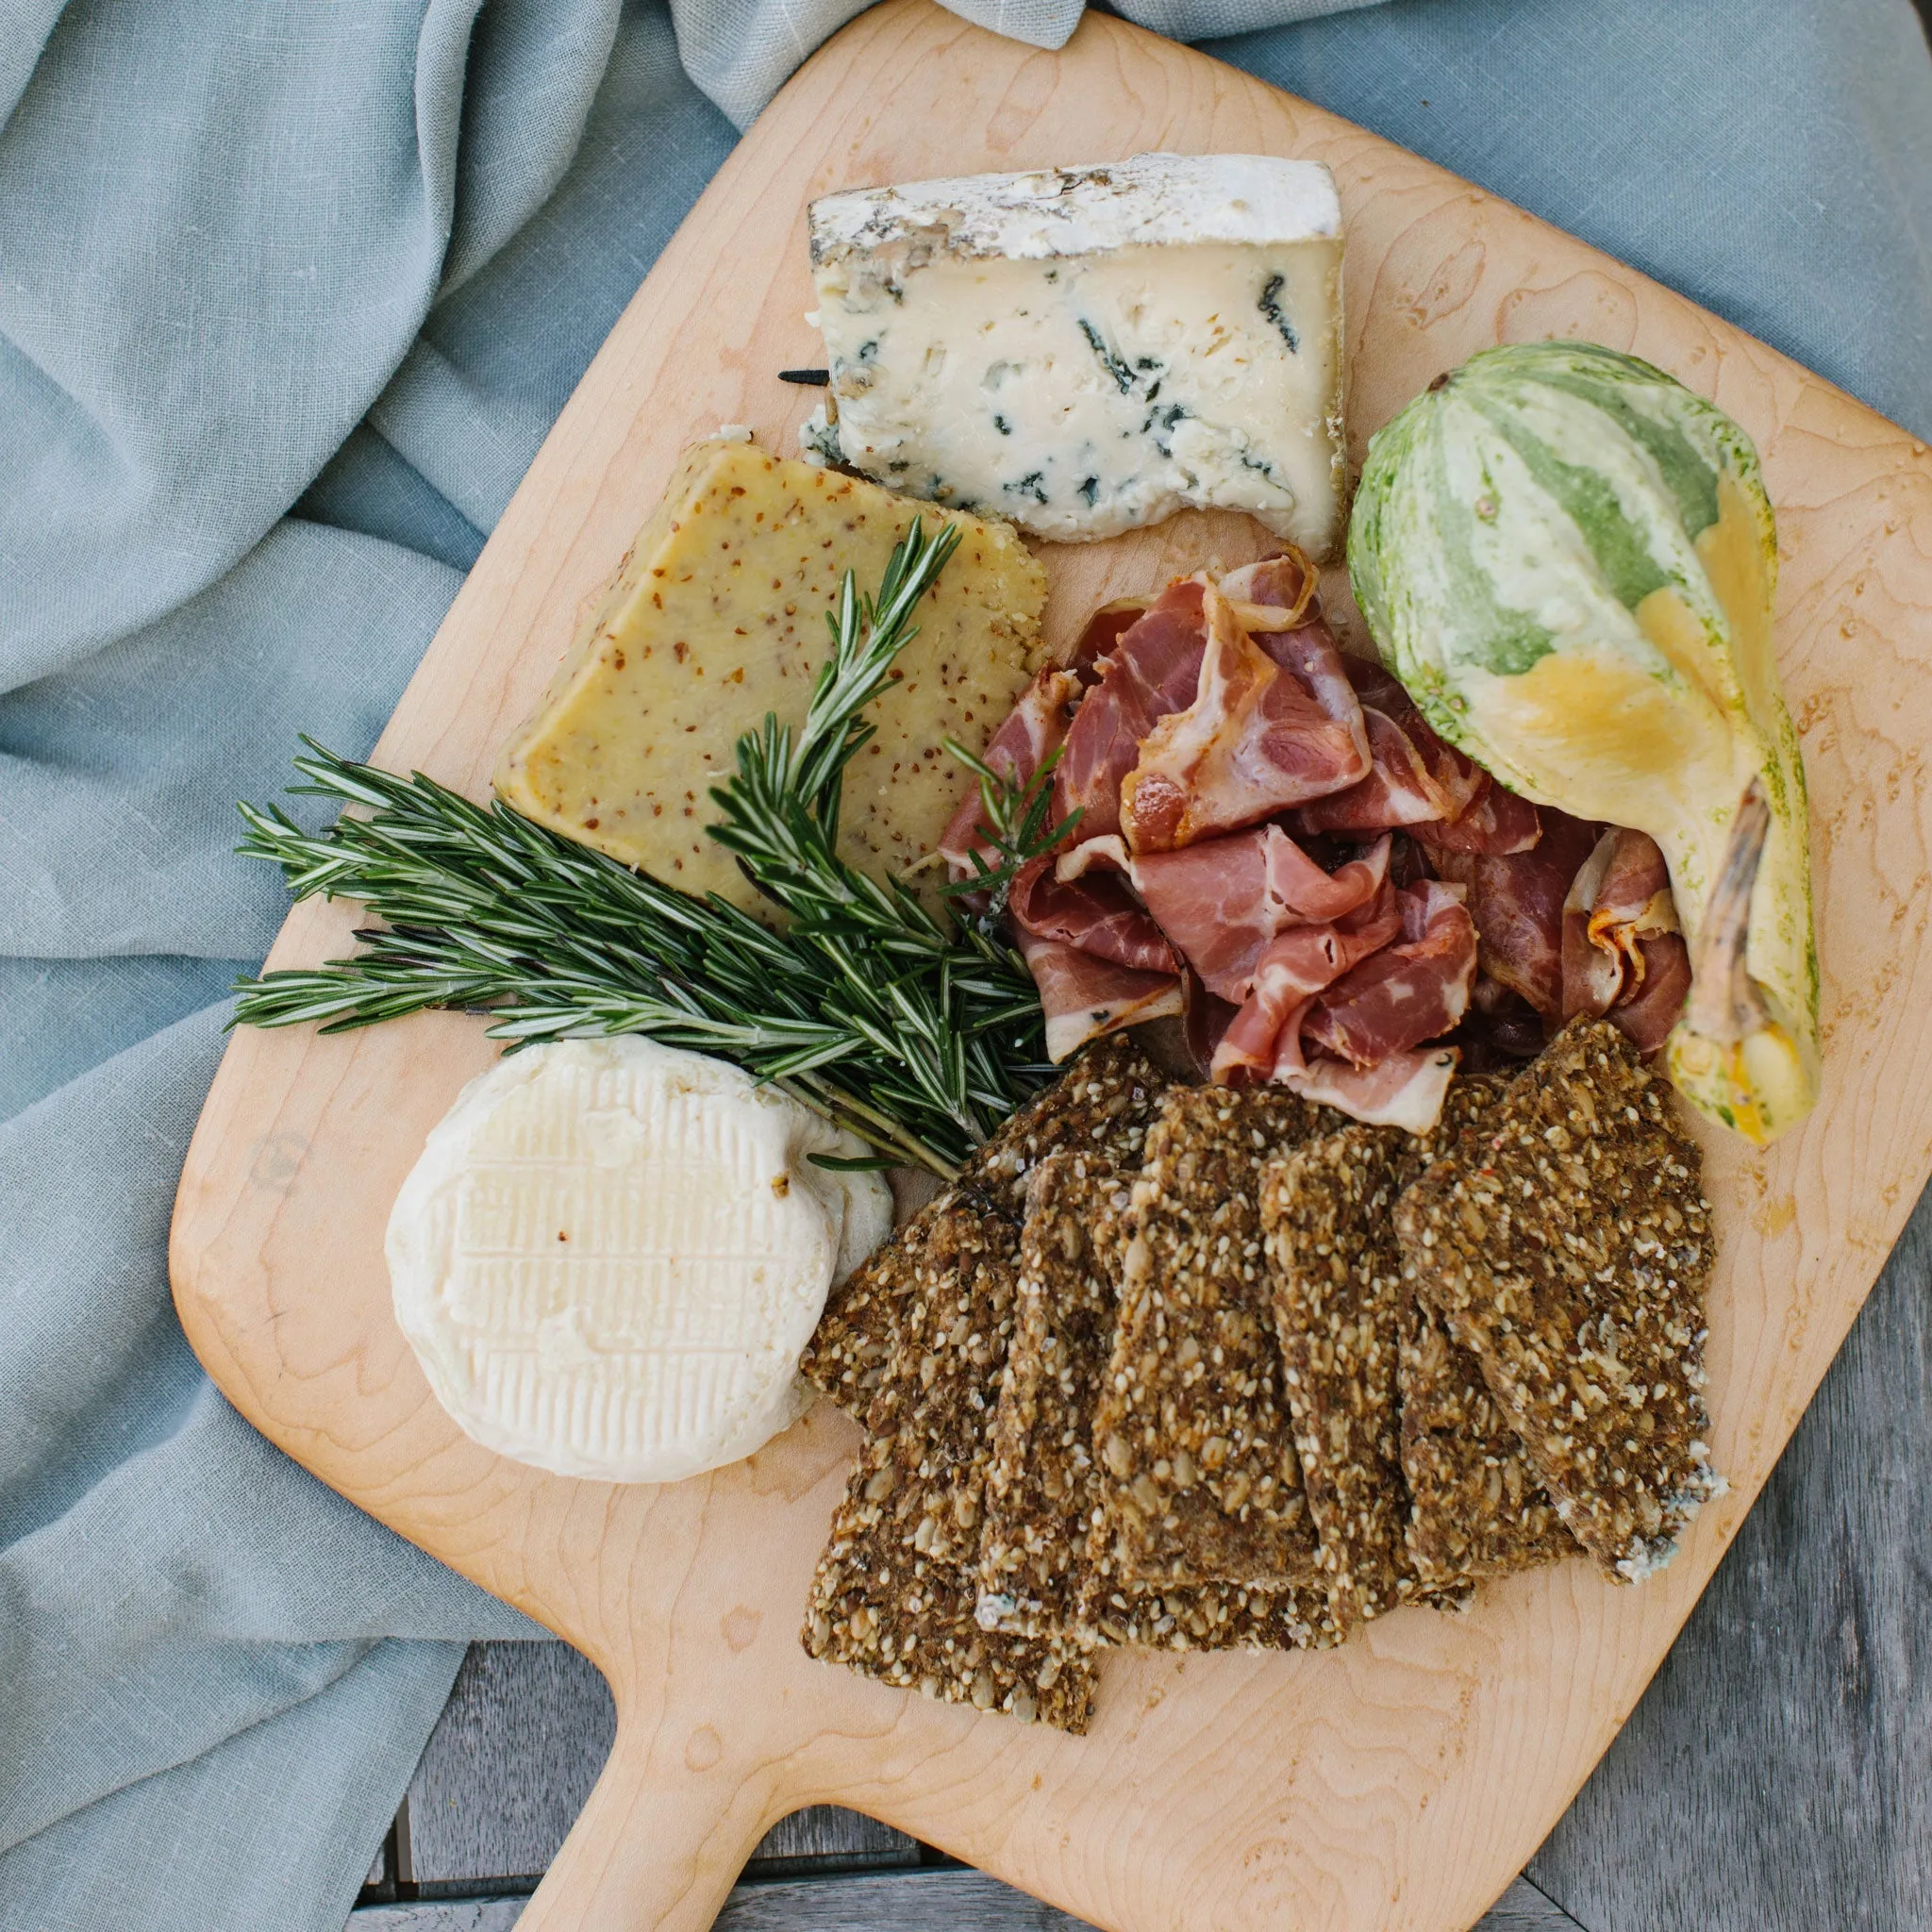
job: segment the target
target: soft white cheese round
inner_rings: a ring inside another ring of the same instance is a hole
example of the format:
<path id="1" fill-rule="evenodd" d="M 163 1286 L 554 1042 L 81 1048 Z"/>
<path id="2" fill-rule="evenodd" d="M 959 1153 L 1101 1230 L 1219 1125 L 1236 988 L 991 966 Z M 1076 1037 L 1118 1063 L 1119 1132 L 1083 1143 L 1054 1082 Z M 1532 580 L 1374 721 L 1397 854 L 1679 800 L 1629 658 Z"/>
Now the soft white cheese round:
<path id="1" fill-rule="evenodd" d="M 886 1238 L 892 1219 L 891 1192 L 877 1174 L 826 1172 L 808 1156 L 863 1154 L 859 1142 L 727 1063 L 626 1036 L 538 1046 L 507 1058 L 468 1085 L 431 1136 L 392 1208 L 386 1242 L 396 1315 L 440 1402 L 471 1438 L 499 1453 L 559 1474 L 629 1482 L 674 1481 L 747 1457 L 801 1414 L 807 1399 L 795 1369 L 832 1284 Z"/>

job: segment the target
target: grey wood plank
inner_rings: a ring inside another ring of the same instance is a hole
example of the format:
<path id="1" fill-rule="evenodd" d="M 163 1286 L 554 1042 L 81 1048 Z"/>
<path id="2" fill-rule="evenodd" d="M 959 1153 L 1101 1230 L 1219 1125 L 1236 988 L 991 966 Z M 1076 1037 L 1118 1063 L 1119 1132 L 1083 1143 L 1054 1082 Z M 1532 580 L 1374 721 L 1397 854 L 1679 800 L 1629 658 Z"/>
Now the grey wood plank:
<path id="1" fill-rule="evenodd" d="M 1471 1932 L 1585 1932 L 1578 1923 L 1526 1878 L 1518 1877 Z"/>
<path id="2" fill-rule="evenodd" d="M 809 1807 L 778 1822 L 757 1847 L 747 1871 L 775 1877 L 791 1866 L 823 1868 L 833 1864 L 917 1865 L 921 1854 L 918 1840 L 869 1817 L 833 1806 Z"/>
<path id="3" fill-rule="evenodd" d="M 1085 1924 L 974 1871 L 951 1868 L 746 1884 L 737 1886 L 716 1924 L 715 1932 L 1083 1932 Z M 345 1932 L 510 1932 L 527 1901 L 517 1897 L 365 1907 L 352 1914 Z M 1576 1924 L 1528 1884 L 1519 1879 L 1474 1932 L 1577 1932 Z"/>
<path id="4" fill-rule="evenodd" d="M 614 1707 L 603 1678 L 580 1654 L 559 1641 L 486 1643 L 472 1645 L 411 1780 L 406 1804 L 410 1874 L 415 1882 L 439 1885 L 536 1877 L 548 1868 L 601 1772 L 614 1734 Z"/>
<path id="5" fill-rule="evenodd" d="M 600 1773 L 614 1733 L 614 1711 L 605 1682 L 588 1660 L 565 1644 L 551 1641 L 476 1644 L 470 1650 L 411 1782 L 406 1810 L 409 1877 L 425 1886 L 487 1888 L 508 1880 L 534 1880 L 547 1869 Z M 885 1866 L 917 1863 L 917 1841 L 869 1818 L 833 1807 L 812 1807 L 780 1822 L 755 1852 L 752 1870 L 776 1874 L 834 1864 Z"/>
<path id="6" fill-rule="evenodd" d="M 1528 1868 L 1531 1877 L 1592 1932 L 1910 1932 L 1932 1925 L 1932 1191 L 1928 1191 L 1819 1394 L 1683 1634 L 1617 1742 Z"/>
<path id="7" fill-rule="evenodd" d="M 529 1900 L 521 1896 L 468 1900 L 449 1900 L 365 1907 L 351 1913 L 344 1932 L 512 1932 Z"/>
<path id="8" fill-rule="evenodd" d="M 739 1885 L 715 1923 L 715 1932 L 1083 1932 L 1086 1924 L 977 1872 L 960 1867 Z"/>

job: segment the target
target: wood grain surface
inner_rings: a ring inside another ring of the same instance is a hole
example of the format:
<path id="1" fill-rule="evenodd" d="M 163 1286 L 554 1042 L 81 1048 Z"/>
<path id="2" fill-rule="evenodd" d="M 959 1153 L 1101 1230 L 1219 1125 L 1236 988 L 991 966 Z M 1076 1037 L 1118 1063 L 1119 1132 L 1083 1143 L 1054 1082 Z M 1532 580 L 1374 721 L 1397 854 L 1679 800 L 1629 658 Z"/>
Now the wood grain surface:
<path id="1" fill-rule="evenodd" d="M 369 1907 L 397 1899 L 393 1882 L 352 1919 L 347 1932 L 458 1932 L 477 1923 L 512 1923 L 527 1890 L 548 1867 L 579 1812 L 613 1740 L 614 1716 L 605 1681 L 585 1657 L 561 1642 L 491 1641 L 472 1644 L 411 1781 L 397 1825 L 409 1843 L 403 1860 L 417 1897 L 399 1912 L 373 1914 Z M 931 1857 L 916 1841 L 863 1815 L 835 1806 L 813 1806 L 780 1820 L 757 1846 L 733 1895 L 756 1902 L 764 1924 L 787 1932 L 906 1932 L 911 1924 L 968 1923 L 983 1931 L 1024 1912 L 1013 1924 L 1037 1924 L 1040 1907 L 990 1880 L 969 1887 L 967 1873 L 950 1871 L 943 1885 L 929 1884 Z M 1475 1932 L 1567 1932 L 1579 1924 L 1527 1881 L 1518 1881 L 1481 1921 Z M 1772 1921 L 1715 1914 L 1698 1920 L 1696 1932 L 1766 1932 Z M 894 1868 L 911 1882 L 896 1886 L 876 1881 Z M 719 1924 L 738 1924 L 728 1902 Z M 390 1875 L 381 1859 L 371 1885 Z"/>
<path id="2" fill-rule="evenodd" d="M 472 1644 L 408 1788 L 410 1878 L 419 1886 L 460 1885 L 474 1892 L 504 1880 L 534 1881 L 547 1871 L 588 1799 L 615 1738 L 615 1714 L 608 1688 L 591 1662 L 564 1643 L 504 1641 Z M 872 1819 L 835 1807 L 812 1806 L 777 1820 L 754 1850 L 747 1868 L 756 1878 L 771 1878 L 801 1872 L 919 1863 L 917 1841 Z"/>
<path id="3" fill-rule="evenodd" d="M 1280 1926 L 1447 1932 L 1476 1921 L 1557 1818 L 1655 1671 L 1824 1371 L 1932 1164 L 1932 1084 L 1910 1076 L 1932 1026 L 1925 758 L 1932 710 L 1932 466 L 1923 446 L 1798 367 L 1641 276 L 1366 133 L 1174 44 L 1092 14 L 1058 56 L 995 40 L 921 0 L 898 0 L 865 14 L 802 70 L 723 169 L 614 330 L 490 540 L 377 752 L 480 794 L 497 744 L 526 709 L 689 440 L 736 420 L 782 449 L 808 404 L 774 372 L 811 358 L 803 206 L 833 187 L 1171 148 L 1316 155 L 1334 168 L 1345 209 L 1353 447 L 1441 370 L 1493 341 L 1579 335 L 1647 355 L 1722 404 L 1757 437 L 1781 527 L 1777 646 L 1811 775 L 1825 1002 L 1826 1098 L 1812 1122 L 1764 1158 L 1713 1139 L 1707 1172 L 1724 1239 L 1708 1346 L 1715 1457 L 1735 1491 L 1700 1518 L 1677 1564 L 1642 1590 L 1612 1590 L 1579 1561 L 1496 1587 L 1463 1619 L 1406 1610 L 1324 1657 L 1108 1657 L 1093 1735 L 1071 1740 L 886 1689 L 806 1659 L 794 1641 L 808 1579 L 857 1436 L 823 1408 L 747 1464 L 684 1486 L 625 1489 L 544 1476 L 477 1449 L 438 1409 L 391 1318 L 380 1241 L 390 1202 L 430 1126 L 493 1051 L 475 1020 L 433 1015 L 351 1037 L 240 1034 L 212 1090 L 184 1173 L 173 1249 L 178 1308 L 198 1354 L 236 1406 L 310 1469 L 395 1528 L 573 1640 L 610 1681 L 619 1724 L 609 1764 L 523 1924 L 530 1929 L 711 1924 L 747 1855 L 772 1822 L 809 1802 L 846 1803 L 1117 1932 Z M 1062 638 L 1091 602 L 1257 546 L 1252 525 L 1191 516 L 1102 545 L 1049 551 L 1050 626 Z M 307 906 L 291 916 L 270 963 L 307 963 L 345 951 L 355 909 Z"/>

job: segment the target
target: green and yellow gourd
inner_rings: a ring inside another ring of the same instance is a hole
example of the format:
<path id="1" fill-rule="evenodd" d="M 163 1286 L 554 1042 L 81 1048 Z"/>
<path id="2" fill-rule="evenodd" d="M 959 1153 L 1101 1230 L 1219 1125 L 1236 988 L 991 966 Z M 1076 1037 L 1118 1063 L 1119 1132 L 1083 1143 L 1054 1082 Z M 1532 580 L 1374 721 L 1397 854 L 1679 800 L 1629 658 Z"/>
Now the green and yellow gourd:
<path id="1" fill-rule="evenodd" d="M 1777 557 L 1774 519 L 1750 438 L 1722 411 L 1644 361 L 1591 344 L 1555 342 L 1484 351 L 1435 385 L 1372 440 L 1349 532 L 1348 558 L 1355 592 L 1381 654 L 1440 733 L 1535 802 L 1650 833 L 1664 852 L 1693 966 L 1693 992 L 1667 1047 L 1672 1078 L 1695 1107 L 1762 1144 L 1807 1112 L 1818 1092 L 1818 971 L 1812 927 L 1806 785 L 1796 734 L 1778 685 L 1770 634 Z"/>

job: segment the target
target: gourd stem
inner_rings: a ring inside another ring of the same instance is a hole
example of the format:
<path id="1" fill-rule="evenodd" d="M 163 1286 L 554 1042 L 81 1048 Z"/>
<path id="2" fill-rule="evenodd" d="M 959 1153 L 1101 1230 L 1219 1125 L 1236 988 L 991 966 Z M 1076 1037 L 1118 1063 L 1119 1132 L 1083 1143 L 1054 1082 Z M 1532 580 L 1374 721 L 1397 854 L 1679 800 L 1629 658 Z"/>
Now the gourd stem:
<path id="1" fill-rule="evenodd" d="M 1773 1024 L 1763 994 L 1748 973 L 1747 957 L 1751 899 L 1772 824 L 1769 802 L 1761 778 L 1754 776 L 1734 820 L 1725 853 L 1706 907 L 1684 1022 L 1689 1029 L 1723 1045 L 1732 1045 Z"/>

